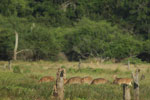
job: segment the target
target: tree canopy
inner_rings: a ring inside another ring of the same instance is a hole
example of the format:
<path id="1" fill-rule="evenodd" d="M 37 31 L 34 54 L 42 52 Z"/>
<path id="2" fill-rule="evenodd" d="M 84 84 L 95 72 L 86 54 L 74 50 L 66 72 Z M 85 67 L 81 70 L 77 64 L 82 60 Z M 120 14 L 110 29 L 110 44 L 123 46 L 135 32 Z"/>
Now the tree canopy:
<path id="1" fill-rule="evenodd" d="M 34 60 L 38 60 L 42 59 L 47 60 L 59 60 L 59 53 L 62 52 L 66 55 L 69 60 L 73 60 L 86 59 L 90 57 L 97 57 L 121 60 L 133 56 L 145 61 L 150 61 L 150 45 L 149 47 L 150 39 L 150 0 L 0 0 L 0 60 L 6 60 L 11 59 L 15 42 L 15 36 L 14 32 L 17 31 L 19 34 L 19 50 L 25 49 L 29 49 L 31 53 L 27 52 L 20 53 L 19 56 L 21 60 L 23 55 L 27 59 Z"/>

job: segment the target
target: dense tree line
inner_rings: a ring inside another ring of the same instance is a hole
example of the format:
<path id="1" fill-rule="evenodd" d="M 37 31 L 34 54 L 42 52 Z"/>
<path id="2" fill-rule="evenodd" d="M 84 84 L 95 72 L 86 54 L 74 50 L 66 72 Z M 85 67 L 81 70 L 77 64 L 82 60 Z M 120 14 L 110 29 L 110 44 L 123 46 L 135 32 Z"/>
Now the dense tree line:
<path id="1" fill-rule="evenodd" d="M 150 0 L 0 0 L 0 60 L 7 60 L 12 59 L 14 46 L 15 42 L 15 36 L 14 32 L 17 31 L 19 34 L 19 45 L 18 49 L 21 50 L 25 49 L 29 49 L 29 51 L 23 52 L 18 55 L 19 59 L 32 60 L 38 60 L 42 59 L 47 60 L 59 60 L 59 56 L 58 54 L 63 52 L 69 60 L 73 60 L 86 59 L 90 57 L 94 57 L 107 58 L 111 59 L 114 58 L 119 61 L 123 59 L 131 57 L 135 57 L 146 61 L 150 61 L 150 23 Z"/>

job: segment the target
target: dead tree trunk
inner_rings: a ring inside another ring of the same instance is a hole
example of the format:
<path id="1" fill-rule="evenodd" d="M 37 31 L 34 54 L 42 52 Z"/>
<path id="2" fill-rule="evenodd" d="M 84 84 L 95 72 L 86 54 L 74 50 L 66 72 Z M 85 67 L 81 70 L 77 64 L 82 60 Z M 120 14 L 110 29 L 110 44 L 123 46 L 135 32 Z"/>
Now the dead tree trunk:
<path id="1" fill-rule="evenodd" d="M 35 23 L 33 23 L 30 30 L 31 30 L 31 33 L 32 31 L 35 27 Z"/>
<path id="2" fill-rule="evenodd" d="M 15 42 L 14 53 L 13 60 L 17 60 L 17 55 L 18 43 L 18 34 L 15 30 Z"/>
<path id="3" fill-rule="evenodd" d="M 14 51 L 13 60 L 17 60 L 17 54 L 18 54 L 25 51 L 29 51 L 29 49 L 25 49 L 23 50 L 17 51 L 18 47 L 18 34 L 15 30 L 15 44 Z"/>
<path id="4" fill-rule="evenodd" d="M 57 86 L 58 97 L 58 100 L 63 100 L 64 96 L 64 82 L 63 77 L 60 76 L 59 82 L 58 80 L 57 83 L 56 87 Z"/>
<path id="5" fill-rule="evenodd" d="M 128 70 L 130 70 L 130 61 L 128 59 Z"/>
<path id="6" fill-rule="evenodd" d="M 4 71 L 7 67 L 7 66 L 5 63 L 4 66 L 3 65 Z"/>
<path id="7" fill-rule="evenodd" d="M 79 59 L 78 69 L 80 72 L 81 68 L 81 59 Z"/>
<path id="8" fill-rule="evenodd" d="M 64 77 L 65 73 L 64 75 L 65 72 L 63 68 L 59 68 L 57 74 L 56 85 L 54 85 L 53 95 L 55 99 L 56 100 L 64 100 Z"/>
<path id="9" fill-rule="evenodd" d="M 139 80 L 138 76 L 139 76 L 140 69 L 136 69 L 135 73 L 132 73 L 134 84 L 134 100 L 139 100 Z"/>
<path id="10" fill-rule="evenodd" d="M 131 100 L 130 89 L 128 85 L 124 84 L 123 85 L 123 100 Z"/>
<path id="11" fill-rule="evenodd" d="M 8 69 L 11 70 L 11 60 L 9 60 L 8 63 Z"/>

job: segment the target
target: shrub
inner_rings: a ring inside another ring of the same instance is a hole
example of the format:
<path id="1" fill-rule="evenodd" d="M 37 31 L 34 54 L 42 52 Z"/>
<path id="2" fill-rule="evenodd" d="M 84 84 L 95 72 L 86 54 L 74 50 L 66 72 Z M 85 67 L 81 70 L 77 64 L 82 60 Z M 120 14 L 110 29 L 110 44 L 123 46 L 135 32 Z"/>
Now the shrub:
<path id="1" fill-rule="evenodd" d="M 66 68 L 66 66 L 62 65 L 61 68 Z"/>
<path id="2" fill-rule="evenodd" d="M 68 34 L 65 35 L 65 39 L 67 40 L 65 47 L 65 52 L 70 60 L 78 60 L 82 58 L 82 59 L 86 59 L 91 56 L 96 56 L 105 58 L 110 57 L 108 58 L 122 59 L 128 57 L 132 55 L 138 55 L 140 52 L 142 48 L 142 43 L 134 38 L 130 34 L 126 33 L 122 33 L 124 32 L 116 26 L 112 26 L 111 23 L 104 20 L 97 22 L 95 22 L 85 18 L 84 18 L 75 26 L 75 30 L 74 30 Z"/>
<path id="3" fill-rule="evenodd" d="M 130 58 L 123 60 L 122 63 L 128 64 L 128 61 L 130 61 L 130 64 L 139 64 L 144 63 L 140 60 L 142 59 L 136 58 Z"/>
<path id="4" fill-rule="evenodd" d="M 75 30 L 72 31 L 71 34 L 66 34 L 65 39 L 67 40 L 66 49 L 66 54 L 69 56 L 70 60 L 77 60 L 81 58 L 89 57 L 91 54 L 96 55 L 97 53 L 101 55 L 105 52 L 104 51 L 105 47 L 107 47 L 107 42 L 111 41 L 112 37 L 113 38 L 111 35 L 116 33 L 114 32 L 118 30 L 117 29 L 116 27 L 112 27 L 111 24 L 105 21 L 96 22 L 88 20 L 89 19 L 84 18 L 77 24 L 76 25 Z"/>
<path id="5" fill-rule="evenodd" d="M 7 60 L 11 58 L 12 58 L 12 52 L 13 50 L 14 46 L 13 42 L 14 44 L 14 39 L 12 38 L 14 38 L 11 32 L 13 31 L 11 30 L 3 29 L 1 30 L 0 31 L 0 60 Z"/>
<path id="6" fill-rule="evenodd" d="M 13 68 L 13 72 L 16 73 L 21 73 L 20 67 L 18 66 L 14 66 Z"/>
<path id="7" fill-rule="evenodd" d="M 40 26 L 38 26 L 30 33 L 29 33 L 25 39 L 27 41 L 28 41 L 29 48 L 33 51 L 33 59 L 36 60 L 44 59 L 45 60 L 56 60 L 58 52 L 59 52 L 59 46 L 55 40 L 54 35 L 50 33 L 48 29 Z"/>

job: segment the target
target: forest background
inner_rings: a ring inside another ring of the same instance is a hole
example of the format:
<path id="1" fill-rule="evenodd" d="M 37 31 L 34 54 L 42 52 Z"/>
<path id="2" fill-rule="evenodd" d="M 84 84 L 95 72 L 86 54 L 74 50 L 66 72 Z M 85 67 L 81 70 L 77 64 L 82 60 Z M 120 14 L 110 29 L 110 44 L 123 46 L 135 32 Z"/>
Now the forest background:
<path id="1" fill-rule="evenodd" d="M 15 32 L 17 32 L 19 36 L 19 40 L 18 51 L 22 50 L 24 51 L 17 55 L 17 59 L 22 60 L 30 61 L 43 60 L 48 60 L 55 61 L 62 60 L 66 59 L 70 61 L 78 61 L 81 59 L 95 58 L 99 58 L 108 60 L 115 59 L 115 62 L 120 62 L 126 59 L 128 59 L 139 62 L 150 62 L 150 0 L 0 0 L 0 60 L 9 60 L 13 58 L 13 54 L 15 43 Z"/>

